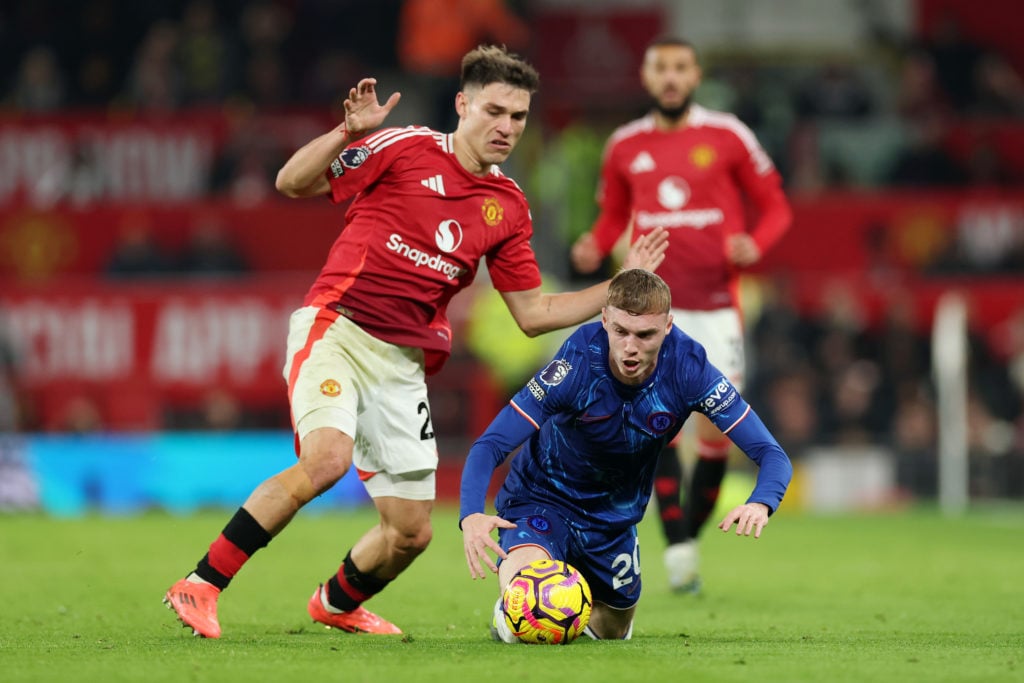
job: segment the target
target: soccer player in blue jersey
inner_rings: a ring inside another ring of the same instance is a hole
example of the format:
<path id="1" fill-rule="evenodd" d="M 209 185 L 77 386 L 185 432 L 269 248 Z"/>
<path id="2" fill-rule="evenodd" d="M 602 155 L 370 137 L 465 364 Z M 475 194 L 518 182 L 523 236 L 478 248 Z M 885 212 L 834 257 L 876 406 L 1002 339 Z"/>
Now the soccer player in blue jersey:
<path id="1" fill-rule="evenodd" d="M 791 461 L 748 404 L 719 370 L 708 362 L 704 348 L 672 324 L 670 289 L 659 276 L 643 269 L 629 269 L 619 272 L 610 284 L 601 322 L 584 324 L 564 342 L 554 359 L 517 393 L 470 449 L 462 474 L 460 519 L 467 562 L 472 578 L 485 578 L 485 568 L 498 575 L 501 590 L 521 567 L 537 559 L 561 559 L 580 570 L 593 590 L 594 606 L 586 634 L 598 639 L 629 639 L 642 586 L 636 528 L 650 500 L 658 456 L 694 410 L 705 415 L 760 467 L 755 486 L 747 501 L 726 513 L 718 528 L 758 538 L 784 496 L 792 474 Z M 498 515 L 485 514 L 486 491 L 495 468 L 522 445 L 494 502 Z M 492 636 L 507 643 L 516 641 L 500 617 L 500 599 L 495 607 Z"/>

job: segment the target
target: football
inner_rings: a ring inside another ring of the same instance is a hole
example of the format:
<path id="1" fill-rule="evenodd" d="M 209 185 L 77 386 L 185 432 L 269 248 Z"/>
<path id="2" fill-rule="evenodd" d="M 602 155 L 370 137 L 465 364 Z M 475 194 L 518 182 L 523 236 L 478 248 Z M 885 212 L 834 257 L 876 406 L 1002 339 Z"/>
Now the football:
<path id="1" fill-rule="evenodd" d="M 581 634 L 589 621 L 592 607 L 592 595 L 585 578 L 573 567 L 562 561 L 545 559 L 535 561 L 525 566 L 514 575 L 502 595 L 502 609 L 505 621 L 511 631 L 521 642 L 531 644 L 568 644 Z"/>

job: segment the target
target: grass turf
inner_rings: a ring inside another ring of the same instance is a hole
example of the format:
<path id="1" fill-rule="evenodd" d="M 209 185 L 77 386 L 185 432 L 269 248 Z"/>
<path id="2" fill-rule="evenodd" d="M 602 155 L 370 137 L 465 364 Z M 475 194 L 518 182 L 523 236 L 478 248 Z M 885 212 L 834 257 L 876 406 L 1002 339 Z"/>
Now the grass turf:
<path id="1" fill-rule="evenodd" d="M 310 681 L 333 680 L 350 682 L 530 679 L 608 681 L 986 681 L 1024 681 L 1024 591 L 1021 584 L 1024 507 L 975 510 L 962 518 L 948 519 L 929 509 L 870 515 L 818 516 L 780 511 L 759 541 L 707 529 L 702 542 L 704 591 L 699 597 L 668 592 L 661 562 L 663 543 L 652 519 L 641 525 L 644 587 L 632 642 L 594 642 L 584 638 L 567 647 L 501 646 L 488 640 L 487 625 L 496 590 L 496 580 L 472 581 L 466 571 L 454 509 L 438 507 L 433 545 L 402 577 L 367 606 L 402 626 L 405 636 L 356 636 L 323 629 L 308 619 L 304 605 L 315 586 L 329 576 L 356 537 L 376 521 L 372 510 L 301 515 L 245 568 L 219 602 L 223 637 L 216 641 L 193 638 L 159 602 L 167 586 L 190 569 L 228 519 L 230 511 L 213 511 L 186 517 L 154 513 L 132 517 L 56 519 L 30 515 L 0 516 L 0 577 L 4 609 L 0 625 L 0 678 L 4 681 Z"/>

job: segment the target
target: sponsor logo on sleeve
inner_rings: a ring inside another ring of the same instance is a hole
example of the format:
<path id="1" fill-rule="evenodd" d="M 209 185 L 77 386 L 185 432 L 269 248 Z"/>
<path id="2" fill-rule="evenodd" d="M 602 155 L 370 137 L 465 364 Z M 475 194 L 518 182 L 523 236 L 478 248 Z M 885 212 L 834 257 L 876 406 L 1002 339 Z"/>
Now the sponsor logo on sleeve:
<path id="1" fill-rule="evenodd" d="M 556 359 L 550 363 L 540 374 L 539 378 L 545 384 L 549 386 L 554 386 L 560 384 L 567 376 L 572 366 L 562 359 Z"/>
<path id="2" fill-rule="evenodd" d="M 739 397 L 739 393 L 726 378 L 721 377 L 712 389 L 705 394 L 699 401 L 701 411 L 709 417 L 714 417 L 725 411 L 735 403 Z"/>
<path id="3" fill-rule="evenodd" d="M 344 174 L 344 168 L 340 160 L 340 159 L 335 158 L 330 165 L 330 170 L 334 178 L 338 178 Z"/>
<path id="4" fill-rule="evenodd" d="M 546 395 L 546 392 L 534 378 L 531 378 L 527 384 L 527 388 L 534 398 L 538 401 L 543 401 Z"/>
<path id="5" fill-rule="evenodd" d="M 356 147 L 349 147 L 342 152 L 339 158 L 343 165 L 347 168 L 354 169 L 360 166 L 368 159 L 370 153 L 369 148 L 362 146 Z"/>

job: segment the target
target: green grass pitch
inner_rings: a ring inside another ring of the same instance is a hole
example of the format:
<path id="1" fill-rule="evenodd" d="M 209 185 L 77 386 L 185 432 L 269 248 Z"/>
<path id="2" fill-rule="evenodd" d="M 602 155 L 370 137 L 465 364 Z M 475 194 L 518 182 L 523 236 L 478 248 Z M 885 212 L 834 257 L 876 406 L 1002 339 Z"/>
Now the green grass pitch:
<path id="1" fill-rule="evenodd" d="M 436 510 L 434 543 L 406 574 L 367 605 L 404 628 L 405 636 L 356 636 L 323 629 L 308 619 L 304 606 L 314 587 L 331 573 L 357 536 L 376 521 L 371 510 L 304 514 L 241 572 L 219 603 L 223 637 L 218 641 L 193 638 L 159 601 L 166 588 L 191 568 L 229 517 L 231 511 L 213 511 L 186 517 L 154 513 L 131 517 L 60 520 L 31 515 L 0 515 L 0 580 L 3 610 L 0 620 L 0 681 L 288 682 L 481 681 L 821 681 L 1024 682 L 1024 507 L 979 509 L 951 520 L 930 509 L 860 515 L 820 516 L 781 510 L 758 541 L 707 528 L 703 540 L 704 593 L 700 596 L 674 595 L 666 589 L 660 535 L 650 519 L 641 526 L 644 586 L 632 642 L 596 642 L 583 638 L 568 646 L 504 646 L 489 641 L 487 625 L 496 590 L 495 578 L 473 581 L 466 570 L 454 508 L 442 506 Z"/>

